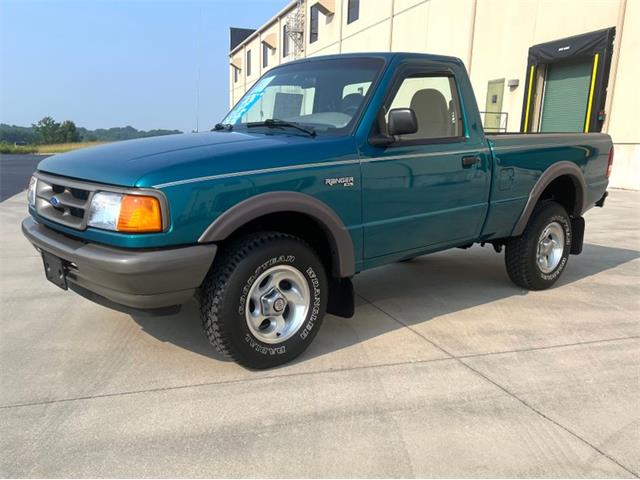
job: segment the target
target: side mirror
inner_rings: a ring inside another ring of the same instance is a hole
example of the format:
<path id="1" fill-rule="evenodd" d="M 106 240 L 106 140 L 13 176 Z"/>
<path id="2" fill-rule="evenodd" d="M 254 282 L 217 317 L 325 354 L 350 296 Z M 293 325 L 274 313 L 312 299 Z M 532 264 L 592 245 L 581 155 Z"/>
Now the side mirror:
<path id="1" fill-rule="evenodd" d="M 417 119 L 414 111 L 410 108 L 396 108 L 389 111 L 388 122 L 388 131 L 389 135 L 394 136 L 412 134 L 418 131 Z"/>

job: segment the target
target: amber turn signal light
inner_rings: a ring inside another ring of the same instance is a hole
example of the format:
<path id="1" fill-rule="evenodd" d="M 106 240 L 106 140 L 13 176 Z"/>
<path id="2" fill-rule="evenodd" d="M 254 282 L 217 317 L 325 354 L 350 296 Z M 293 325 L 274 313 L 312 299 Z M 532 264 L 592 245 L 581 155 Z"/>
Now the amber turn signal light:
<path id="1" fill-rule="evenodd" d="M 117 227 L 117 231 L 134 233 L 157 232 L 162 231 L 162 219 L 160 203 L 157 198 L 149 196 L 137 195 L 124 195 L 121 204 Z"/>

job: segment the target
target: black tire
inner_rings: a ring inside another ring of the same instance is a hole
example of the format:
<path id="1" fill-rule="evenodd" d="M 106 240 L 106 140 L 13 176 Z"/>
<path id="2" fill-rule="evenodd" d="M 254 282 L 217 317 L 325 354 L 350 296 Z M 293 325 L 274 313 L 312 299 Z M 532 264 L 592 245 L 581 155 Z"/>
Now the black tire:
<path id="1" fill-rule="evenodd" d="M 205 332 L 211 344 L 221 353 L 247 368 L 256 369 L 270 368 L 293 360 L 307 348 L 319 330 L 326 310 L 328 285 L 324 268 L 316 253 L 302 240 L 294 236 L 272 232 L 263 232 L 247 236 L 222 249 L 200 291 L 201 316 Z M 245 314 L 249 301 L 248 292 L 261 274 L 278 265 L 284 265 L 297 269 L 308 285 L 310 300 L 306 317 L 292 336 L 279 343 L 264 343 L 250 330 Z"/>
<path id="2" fill-rule="evenodd" d="M 510 238 L 506 243 L 505 262 L 508 275 L 517 286 L 530 290 L 541 290 L 551 287 L 558 279 L 566 267 L 571 249 L 572 234 L 570 218 L 563 206 L 553 201 L 546 201 L 536 207 L 522 235 Z M 564 233 L 564 247 L 558 264 L 552 271 L 544 272 L 538 264 L 537 260 L 539 240 L 547 226 L 555 222 L 561 226 Z"/>

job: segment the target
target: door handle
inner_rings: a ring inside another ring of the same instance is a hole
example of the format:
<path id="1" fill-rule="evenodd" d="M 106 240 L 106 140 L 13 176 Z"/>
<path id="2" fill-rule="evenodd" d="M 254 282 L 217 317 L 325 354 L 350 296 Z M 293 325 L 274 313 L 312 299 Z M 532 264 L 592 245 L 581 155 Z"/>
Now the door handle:
<path id="1" fill-rule="evenodd" d="M 476 164 L 480 163 L 481 161 L 480 157 L 476 156 L 467 156 L 462 158 L 462 167 L 465 168 L 469 168 Z"/>

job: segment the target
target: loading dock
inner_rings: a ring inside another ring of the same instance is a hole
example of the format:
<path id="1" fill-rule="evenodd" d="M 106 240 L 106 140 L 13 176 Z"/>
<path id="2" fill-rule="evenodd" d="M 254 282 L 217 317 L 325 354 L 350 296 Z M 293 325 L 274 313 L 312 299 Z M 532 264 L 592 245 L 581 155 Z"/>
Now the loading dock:
<path id="1" fill-rule="evenodd" d="M 521 132 L 600 132 L 604 121 L 604 109 L 616 27 L 606 29 L 535 45 L 529 49 L 526 83 L 521 124 Z"/>

